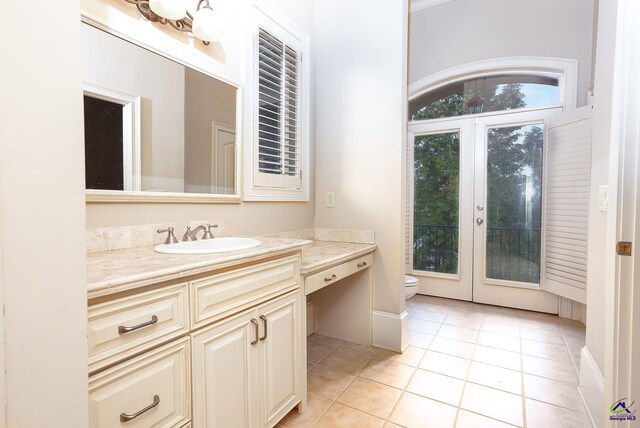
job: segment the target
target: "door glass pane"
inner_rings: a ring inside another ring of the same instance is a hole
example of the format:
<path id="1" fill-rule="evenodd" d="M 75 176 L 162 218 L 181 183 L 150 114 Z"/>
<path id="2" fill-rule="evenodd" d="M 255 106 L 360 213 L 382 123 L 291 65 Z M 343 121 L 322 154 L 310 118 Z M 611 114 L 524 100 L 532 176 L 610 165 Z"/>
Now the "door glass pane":
<path id="1" fill-rule="evenodd" d="M 542 186 L 543 124 L 493 128 L 488 129 L 486 232 L 486 278 L 533 283 L 539 283 L 540 271 L 541 217 L 541 194 Z"/>
<path id="2" fill-rule="evenodd" d="M 460 153 L 460 132 L 448 132 L 416 137 L 414 141 L 414 234 L 413 247 L 414 251 L 413 264 L 414 270 L 454 274 L 458 273 L 459 230 L 459 175 Z"/>

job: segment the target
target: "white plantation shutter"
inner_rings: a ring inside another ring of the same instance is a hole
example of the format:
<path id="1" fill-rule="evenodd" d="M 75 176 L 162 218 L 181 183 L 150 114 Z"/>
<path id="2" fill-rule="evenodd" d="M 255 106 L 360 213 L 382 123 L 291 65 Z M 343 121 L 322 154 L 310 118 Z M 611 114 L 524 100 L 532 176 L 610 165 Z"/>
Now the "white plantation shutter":
<path id="1" fill-rule="evenodd" d="M 589 219 L 591 152 L 591 107 L 585 107 L 574 112 L 563 114 L 547 121 L 546 155 L 545 212 L 543 235 L 544 247 L 542 269 L 541 287 L 550 292 L 586 304 L 588 223 Z"/>
<path id="2" fill-rule="evenodd" d="M 261 27 L 258 32 L 257 83 L 257 154 L 254 184 L 258 186 L 296 189 L 302 186 L 301 173 L 302 160 L 301 153 L 300 98 L 300 53 L 297 47 L 283 41 Z"/>

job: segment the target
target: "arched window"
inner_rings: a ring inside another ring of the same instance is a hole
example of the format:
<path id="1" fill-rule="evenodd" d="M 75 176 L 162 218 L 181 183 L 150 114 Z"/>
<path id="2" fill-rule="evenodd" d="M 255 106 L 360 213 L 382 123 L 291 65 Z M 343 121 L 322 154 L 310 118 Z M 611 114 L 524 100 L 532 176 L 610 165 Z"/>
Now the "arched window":
<path id="1" fill-rule="evenodd" d="M 412 121 L 434 119 L 508 110 L 535 107 L 560 104 L 559 77 L 551 76 L 527 74 L 495 74 L 464 79 L 437 87 L 414 98 L 409 103 L 409 115 Z"/>

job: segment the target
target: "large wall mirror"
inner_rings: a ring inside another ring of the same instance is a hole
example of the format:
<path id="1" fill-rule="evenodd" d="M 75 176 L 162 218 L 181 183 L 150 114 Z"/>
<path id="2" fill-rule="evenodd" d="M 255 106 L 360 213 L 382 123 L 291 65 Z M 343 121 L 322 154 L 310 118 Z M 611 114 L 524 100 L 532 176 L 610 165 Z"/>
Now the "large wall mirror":
<path id="1" fill-rule="evenodd" d="M 162 56 L 83 22 L 82 36 L 83 58 L 86 188 L 88 201 L 184 201 L 190 199 L 194 202 L 223 201 L 238 201 L 238 171 L 237 112 L 238 88 Z"/>

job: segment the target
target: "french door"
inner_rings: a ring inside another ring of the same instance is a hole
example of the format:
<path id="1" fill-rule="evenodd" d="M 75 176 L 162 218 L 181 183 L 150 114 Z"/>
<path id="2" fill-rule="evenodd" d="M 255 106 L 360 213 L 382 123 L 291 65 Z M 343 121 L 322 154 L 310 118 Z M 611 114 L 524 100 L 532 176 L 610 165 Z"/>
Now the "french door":
<path id="1" fill-rule="evenodd" d="M 540 289 L 542 207 L 545 119 L 561 113 L 559 108 L 525 112 L 427 121 L 409 126 L 409 139 L 411 148 L 411 188 L 413 205 L 410 209 L 411 257 L 412 272 L 419 280 L 419 293 L 496 305 L 546 312 L 557 313 L 558 297 Z"/>

